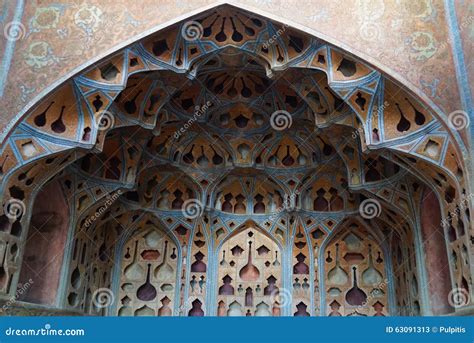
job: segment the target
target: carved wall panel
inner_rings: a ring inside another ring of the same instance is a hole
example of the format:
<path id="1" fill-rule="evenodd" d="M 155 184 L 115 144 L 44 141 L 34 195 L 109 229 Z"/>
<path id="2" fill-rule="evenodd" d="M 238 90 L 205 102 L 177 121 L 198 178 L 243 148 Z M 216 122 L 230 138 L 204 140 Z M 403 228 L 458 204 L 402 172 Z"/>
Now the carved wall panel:
<path id="1" fill-rule="evenodd" d="M 217 312 L 218 316 L 281 316 L 281 305 L 279 295 L 279 290 L 282 282 L 281 278 L 282 266 L 280 249 L 274 241 L 255 228 L 247 228 L 228 239 L 219 250 L 218 283 Z"/>
<path id="2" fill-rule="evenodd" d="M 173 308 L 176 294 L 178 269 L 177 264 L 178 258 L 176 245 L 167 235 L 157 228 L 149 227 L 143 232 L 130 238 L 125 245 L 122 254 L 118 312 L 118 316 L 170 316 L 175 315 Z"/>
<path id="3" fill-rule="evenodd" d="M 384 316 L 388 314 L 388 281 L 385 268 L 384 256 L 381 248 L 374 237 L 360 224 L 354 221 L 348 221 L 338 234 L 332 238 L 325 251 L 325 287 L 327 307 L 327 315 L 332 316 Z"/>

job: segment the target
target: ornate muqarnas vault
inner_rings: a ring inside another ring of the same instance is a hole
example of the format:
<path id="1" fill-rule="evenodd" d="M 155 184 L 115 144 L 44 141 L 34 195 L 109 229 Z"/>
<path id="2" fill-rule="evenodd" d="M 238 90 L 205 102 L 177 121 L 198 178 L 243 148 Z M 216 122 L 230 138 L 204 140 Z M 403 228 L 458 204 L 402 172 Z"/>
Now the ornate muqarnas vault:
<path id="1" fill-rule="evenodd" d="M 465 142 L 463 132 L 449 129 L 444 118 L 386 75 L 335 46 L 284 25 L 230 6 L 220 6 L 137 41 L 69 80 L 43 99 L 11 132 L 1 151 L 2 212 L 0 216 L 0 295 L 7 300 L 30 282 L 29 290 L 19 297 L 27 309 L 10 308 L 10 312 L 46 313 L 52 311 L 79 314 L 135 316 L 272 316 L 287 315 L 371 316 L 461 313 L 472 308 L 472 224 L 469 211 L 472 201 L 465 163 L 461 157 Z M 466 296 L 464 303 L 452 303 L 453 296 Z"/>

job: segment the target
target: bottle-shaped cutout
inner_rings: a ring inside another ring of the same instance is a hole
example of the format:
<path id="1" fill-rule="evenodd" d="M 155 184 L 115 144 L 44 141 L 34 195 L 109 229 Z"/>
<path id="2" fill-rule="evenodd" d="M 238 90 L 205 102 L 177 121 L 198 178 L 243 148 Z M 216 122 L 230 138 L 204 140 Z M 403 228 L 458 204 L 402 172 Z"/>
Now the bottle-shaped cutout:
<path id="1" fill-rule="evenodd" d="M 298 239 L 300 239 L 304 238 L 304 236 L 302 232 L 301 231 L 301 226 L 299 226 L 298 229 L 298 231 L 296 235 L 294 236 Z"/>
<path id="2" fill-rule="evenodd" d="M 326 261 L 327 263 L 331 263 L 333 260 L 331 256 L 331 252 L 329 250 L 327 253 Z"/>
<path id="3" fill-rule="evenodd" d="M 276 300 L 273 304 L 272 309 L 272 316 L 280 316 L 281 314 L 281 306 Z"/>
<path id="4" fill-rule="evenodd" d="M 203 37 L 206 38 L 212 35 L 212 27 L 220 17 L 221 16 L 217 14 L 216 16 L 210 24 L 203 29 Z"/>
<path id="5" fill-rule="evenodd" d="M 103 105 L 103 101 L 101 99 L 100 95 L 96 95 L 96 96 L 92 103 L 94 107 L 96 113 L 97 112 L 98 112 Z"/>
<path id="6" fill-rule="evenodd" d="M 168 241 L 165 241 L 164 250 L 163 260 L 161 264 L 155 268 L 154 273 L 156 279 L 160 281 L 164 281 L 165 280 L 169 281 L 173 280 L 174 276 L 174 270 L 172 266 L 168 263 Z"/>
<path id="7" fill-rule="evenodd" d="M 227 95 L 232 98 L 234 98 L 237 94 L 237 90 L 235 86 L 236 79 L 235 78 L 232 80 L 232 84 L 231 86 L 227 92 Z"/>
<path id="8" fill-rule="evenodd" d="M 223 163 L 223 157 L 217 153 L 213 146 L 211 144 L 211 149 L 213 150 L 214 154 L 212 158 L 212 161 L 214 165 L 219 165 Z"/>
<path id="9" fill-rule="evenodd" d="M 264 87 L 263 83 L 261 83 L 257 81 L 252 77 L 249 76 L 248 79 L 250 79 L 254 85 L 254 88 L 256 92 L 260 94 L 264 92 L 265 91 L 265 87 Z"/>
<path id="10" fill-rule="evenodd" d="M 348 275 L 340 265 L 339 246 L 338 242 L 336 245 L 336 261 L 335 265 L 328 273 L 328 282 L 335 285 L 344 285 L 348 282 L 349 278 Z"/>
<path id="11" fill-rule="evenodd" d="M 205 284 L 205 279 L 203 275 L 201 275 L 200 280 L 199 279 L 198 283 L 200 290 L 201 294 L 203 292 Z"/>
<path id="12" fill-rule="evenodd" d="M 358 92 L 356 96 L 357 96 L 355 102 L 359 107 L 362 111 L 365 111 L 365 105 L 367 101 L 364 97 L 363 98 L 361 92 Z"/>
<path id="13" fill-rule="evenodd" d="M 306 258 L 306 256 L 302 253 L 301 252 L 296 255 L 297 262 L 293 267 L 293 274 L 309 274 L 309 269 L 308 265 L 304 262 Z"/>
<path id="14" fill-rule="evenodd" d="M 161 300 L 162 305 L 161 307 L 158 311 L 158 316 L 170 316 L 172 315 L 172 311 L 169 305 L 171 302 L 171 300 L 166 296 L 162 299 Z"/>
<path id="15" fill-rule="evenodd" d="M 221 316 L 226 316 L 226 307 L 224 301 L 220 300 L 222 301 L 219 301 L 218 305 L 217 316 L 223 317 Z"/>
<path id="16" fill-rule="evenodd" d="M 223 17 L 223 18 L 220 31 L 217 33 L 215 37 L 216 41 L 220 42 L 224 42 L 227 38 L 227 36 L 224 31 L 225 24 L 226 20 L 226 17 Z"/>
<path id="17" fill-rule="evenodd" d="M 253 24 L 258 27 L 262 27 L 263 25 L 262 21 L 256 18 L 250 18 Z"/>
<path id="18" fill-rule="evenodd" d="M 194 157 L 193 152 L 195 145 L 196 144 L 192 144 L 191 148 L 187 154 L 183 155 L 183 161 L 188 164 L 192 164 L 194 161 Z"/>
<path id="19" fill-rule="evenodd" d="M 306 291 L 308 290 L 310 286 L 308 282 L 308 280 L 309 279 L 305 278 L 304 277 L 302 285 L 302 289 Z"/>
<path id="20" fill-rule="evenodd" d="M 271 166 L 277 166 L 278 162 L 278 154 L 281 147 L 281 145 L 278 145 L 277 149 L 276 149 L 275 153 L 270 156 L 267 161 Z"/>
<path id="21" fill-rule="evenodd" d="M 204 150 L 204 146 L 202 144 L 201 147 L 201 154 L 198 158 L 197 160 L 197 164 L 202 167 L 207 167 L 209 163 L 209 160 L 205 154 Z"/>
<path id="22" fill-rule="evenodd" d="M 236 300 L 229 305 L 229 308 L 227 312 L 227 316 L 231 316 L 229 317 L 236 316 L 242 316 L 242 307 Z"/>
<path id="23" fill-rule="evenodd" d="M 196 233 L 196 237 L 203 237 L 203 234 L 201 230 L 201 226 L 198 226 L 198 232 Z"/>
<path id="24" fill-rule="evenodd" d="M 155 299 L 157 294 L 156 288 L 151 284 L 150 279 L 150 273 L 151 265 L 149 262 L 147 269 L 147 274 L 145 283 L 138 288 L 137 293 L 137 298 L 143 301 L 151 301 Z"/>
<path id="25" fill-rule="evenodd" d="M 361 306 L 365 303 L 367 299 L 367 295 L 366 294 L 363 290 L 358 287 L 357 282 L 357 269 L 354 265 L 353 270 L 353 286 L 346 294 L 345 298 L 348 304 L 354 306 Z"/>
<path id="26" fill-rule="evenodd" d="M 239 284 L 238 288 L 237 289 L 238 293 L 241 295 L 243 294 L 244 290 L 242 286 L 242 284 Z"/>
<path id="27" fill-rule="evenodd" d="M 240 78 L 242 85 L 241 95 L 245 98 L 249 98 L 252 94 L 252 92 L 250 88 L 248 87 L 247 86 L 243 77 L 240 77 Z"/>
<path id="28" fill-rule="evenodd" d="M 142 90 L 139 90 L 132 99 L 129 100 L 124 103 L 124 106 L 125 110 L 128 114 L 132 114 L 136 112 L 137 109 L 136 100 L 138 97 L 142 92 Z"/>
<path id="29" fill-rule="evenodd" d="M 139 240 L 135 241 L 135 248 L 132 262 L 124 269 L 124 273 L 125 277 L 129 280 L 136 281 L 142 279 L 144 275 L 144 271 L 142 266 L 138 263 L 137 259 L 138 253 L 138 241 Z"/>
<path id="30" fill-rule="evenodd" d="M 154 310 L 146 305 L 143 306 L 135 311 L 134 314 L 134 316 L 140 316 L 138 317 L 147 316 L 154 316 L 155 314 Z"/>
<path id="31" fill-rule="evenodd" d="M 253 242 L 249 241 L 248 260 L 246 265 L 240 270 L 239 274 L 240 278 L 244 281 L 257 281 L 260 275 L 260 272 L 257 267 L 253 264 L 252 257 L 252 243 Z"/>
<path id="32" fill-rule="evenodd" d="M 236 17 L 244 28 L 245 33 L 250 36 L 254 36 L 255 34 L 255 30 L 249 26 L 246 25 L 246 22 L 242 21 L 242 19 L 237 15 L 235 15 Z"/>
<path id="33" fill-rule="evenodd" d="M 285 166 L 289 166 L 293 165 L 295 161 L 293 157 L 290 154 L 290 147 L 291 146 L 287 145 L 286 154 L 283 158 L 282 160 L 282 164 Z"/>
<path id="34" fill-rule="evenodd" d="M 284 61 L 284 58 L 281 52 L 280 47 L 277 43 L 276 47 L 277 53 L 278 54 L 277 59 L 278 62 L 281 63 Z"/>
<path id="35" fill-rule="evenodd" d="M 153 110 L 155 106 L 161 98 L 161 95 L 159 93 L 155 93 L 150 95 L 149 102 L 150 102 L 148 107 L 147 110 L 149 112 L 153 111 Z"/>
<path id="36" fill-rule="evenodd" d="M 238 194 L 235 199 L 236 199 L 236 203 L 234 207 L 234 213 L 243 214 L 247 213 L 246 212 L 246 207 L 244 203 L 245 199 L 245 198 L 242 194 Z"/>
<path id="37" fill-rule="evenodd" d="M 272 264 L 272 265 L 276 267 L 280 266 L 280 263 L 278 259 L 278 251 L 275 251 L 275 259 Z"/>
<path id="38" fill-rule="evenodd" d="M 35 115 L 34 122 L 36 126 L 41 127 L 45 125 L 46 123 L 46 115 L 50 108 L 55 102 L 53 100 L 46 108 L 45 110 L 36 116 Z"/>
<path id="39" fill-rule="evenodd" d="M 323 189 L 321 188 L 317 190 L 317 196 L 313 202 L 313 210 L 322 212 L 326 212 L 329 211 L 329 203 L 324 196 L 327 192 Z"/>
<path id="40" fill-rule="evenodd" d="M 377 263 L 379 264 L 383 262 L 383 258 L 381 257 L 381 253 L 382 252 L 378 251 L 378 256 L 376 260 Z"/>
<path id="41" fill-rule="evenodd" d="M 400 132 L 408 131 L 410 129 L 411 125 L 409 121 L 407 120 L 398 103 L 395 104 L 400 114 L 400 119 L 397 125 L 397 130 Z"/>
<path id="42" fill-rule="evenodd" d="M 206 82 L 206 85 L 208 89 L 212 89 L 216 80 L 224 76 L 226 74 L 224 73 L 221 74 L 213 77 L 209 77 Z"/>
<path id="43" fill-rule="evenodd" d="M 66 106 L 62 106 L 61 109 L 61 111 L 59 116 L 51 125 L 51 129 L 56 133 L 61 133 L 65 132 L 66 128 L 64 123 L 63 120 L 64 110 Z"/>
<path id="44" fill-rule="evenodd" d="M 300 148 L 298 146 L 297 149 L 298 153 L 297 158 L 297 164 L 301 166 L 306 165 L 307 161 L 307 156 L 301 152 Z"/>
<path id="45" fill-rule="evenodd" d="M 230 19 L 232 26 L 233 32 L 231 37 L 234 42 L 241 42 L 243 39 L 243 35 L 237 30 L 236 26 L 232 17 L 230 17 Z"/>
<path id="46" fill-rule="evenodd" d="M 328 156 L 332 154 L 333 150 L 332 146 L 326 143 L 325 139 L 324 141 L 319 135 L 318 138 L 323 144 L 323 148 L 322 151 L 324 155 Z"/>
<path id="47" fill-rule="evenodd" d="M 228 264 L 225 257 L 225 250 L 223 250 L 222 259 L 219 264 L 224 267 L 228 266 Z"/>
<path id="48" fill-rule="evenodd" d="M 272 315 L 269 309 L 269 307 L 266 303 L 262 301 L 256 306 L 255 316 L 261 317 L 265 317 L 270 316 Z"/>
<path id="49" fill-rule="evenodd" d="M 177 66 L 181 66 L 183 62 L 182 59 L 182 50 L 180 47 L 178 50 L 178 55 L 176 56 L 175 63 Z"/>
<path id="50" fill-rule="evenodd" d="M 249 119 L 246 117 L 241 113 L 234 119 L 235 125 L 239 128 L 244 128 L 248 125 Z"/>
<path id="51" fill-rule="evenodd" d="M 369 259 L 368 263 L 368 267 L 362 274 L 362 282 L 367 285 L 374 286 L 380 285 L 380 282 L 381 284 L 383 278 L 381 274 L 373 265 L 372 248 L 371 244 L 369 244 L 368 247 Z"/>
<path id="52" fill-rule="evenodd" d="M 231 78 L 231 76 L 227 75 L 224 79 L 219 82 L 214 88 L 214 93 L 219 94 L 221 94 L 224 90 L 224 86 L 229 78 Z"/>
<path id="53" fill-rule="evenodd" d="M 206 265 L 203 261 L 203 258 L 206 256 L 200 251 L 199 251 L 193 256 L 195 257 L 195 261 L 191 266 L 191 272 L 195 272 L 204 273 L 206 272 Z"/>
<path id="54" fill-rule="evenodd" d="M 195 290 L 195 288 L 198 282 L 196 281 L 196 277 L 197 276 L 193 275 L 191 280 L 190 281 L 191 292 L 194 292 Z"/>
<path id="55" fill-rule="evenodd" d="M 425 115 L 421 112 L 417 110 L 417 109 L 408 98 L 405 98 L 405 99 L 410 105 L 413 109 L 415 113 L 415 123 L 420 126 L 424 124 L 426 120 Z"/>

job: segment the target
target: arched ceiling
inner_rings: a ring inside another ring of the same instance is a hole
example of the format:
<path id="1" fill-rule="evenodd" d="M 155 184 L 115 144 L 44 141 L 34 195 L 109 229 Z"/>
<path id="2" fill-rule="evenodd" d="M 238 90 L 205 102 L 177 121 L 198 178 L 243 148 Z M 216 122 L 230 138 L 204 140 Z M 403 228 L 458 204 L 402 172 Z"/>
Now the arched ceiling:
<path id="1" fill-rule="evenodd" d="M 445 212 L 456 210 L 469 191 L 465 166 L 460 154 L 462 148 L 438 116 L 402 87 L 358 59 L 331 45 L 290 28 L 229 6 L 224 12 L 211 11 L 145 38 L 68 81 L 36 107 L 12 133 L 1 151 L 1 184 L 4 208 L 12 198 L 25 202 L 25 213 L 31 209 L 36 194 L 48 180 L 60 177 L 80 188 L 71 190 L 77 202 L 73 204 L 78 227 L 83 227 L 86 219 L 102 205 L 108 193 L 121 191 L 120 203 L 91 228 L 134 209 L 159 214 L 162 221 L 191 224 L 189 218 L 181 217 L 183 204 L 189 200 L 199 201 L 201 211 L 215 215 L 228 232 L 244 222 L 251 214 L 262 228 L 275 232 L 284 227 L 282 213 L 296 211 L 313 219 L 321 212 L 331 212 L 333 216 L 324 223 L 328 231 L 347 214 L 360 215 L 359 206 L 367 199 L 376 199 L 384 209 L 374 224 L 385 229 L 406 230 L 416 222 L 413 199 L 418 199 L 422 183 L 434 189 L 443 203 Z M 460 250 L 458 243 L 467 239 L 467 235 L 460 235 L 452 248 Z M 29 219 L 26 214 L 16 220 L 26 227 Z M 467 273 L 462 265 L 457 273 Z M 463 220 L 470 220 L 467 212 Z"/>

